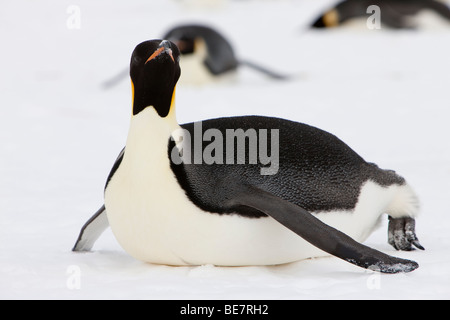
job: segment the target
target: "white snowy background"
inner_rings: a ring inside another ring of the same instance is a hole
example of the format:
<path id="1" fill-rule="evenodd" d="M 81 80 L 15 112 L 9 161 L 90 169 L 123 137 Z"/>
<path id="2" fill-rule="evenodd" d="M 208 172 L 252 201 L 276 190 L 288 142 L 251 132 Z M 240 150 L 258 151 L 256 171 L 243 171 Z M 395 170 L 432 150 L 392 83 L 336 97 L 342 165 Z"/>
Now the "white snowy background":
<path id="1" fill-rule="evenodd" d="M 369 30 L 363 21 L 361 25 L 324 31 L 312 31 L 306 27 L 332 1 L 320 0 L 177 1 L 173 0 L 94 1 L 82 0 L 8 0 L 1 3 L 0 22 L 0 298 L 5 299 L 450 299 L 450 152 L 449 148 L 450 128 L 450 24 L 427 14 L 422 15 L 422 28 L 418 31 Z M 333 257 L 308 260 L 280 266 L 226 268 L 210 266 L 174 267 L 145 264 L 130 257 L 120 248 L 109 229 L 100 239 L 91 253 L 78 254 L 70 252 L 81 226 L 103 204 L 103 187 L 110 169 L 126 138 L 131 110 L 130 81 L 125 80 L 111 90 L 104 90 L 100 84 L 127 67 L 132 50 L 141 41 L 159 37 L 172 26 L 186 22 L 207 23 L 223 33 L 232 42 L 238 56 L 296 76 L 290 82 L 275 82 L 247 69 L 239 71 L 236 81 L 199 87 L 179 86 L 177 93 L 177 115 L 180 123 L 214 117 L 250 114 L 276 116 L 310 124 L 334 133 L 369 161 L 403 174 L 416 190 L 422 202 L 421 214 L 417 221 L 417 234 L 427 251 L 397 252 L 387 244 L 387 220 L 365 243 L 382 251 L 419 262 L 421 268 L 409 274 L 381 275 L 360 269 Z M 70 5 L 80 10 L 80 29 L 66 24 L 71 16 Z"/>

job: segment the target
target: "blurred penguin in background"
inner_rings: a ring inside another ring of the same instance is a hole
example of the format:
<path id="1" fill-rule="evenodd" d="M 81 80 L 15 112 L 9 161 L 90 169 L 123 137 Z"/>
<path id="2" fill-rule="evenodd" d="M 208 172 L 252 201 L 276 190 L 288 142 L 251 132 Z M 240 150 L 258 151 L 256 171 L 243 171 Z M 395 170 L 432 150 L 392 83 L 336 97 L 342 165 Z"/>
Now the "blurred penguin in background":
<path id="1" fill-rule="evenodd" d="M 174 42 L 180 50 L 181 55 L 180 63 L 183 71 L 180 81 L 180 85 L 202 85 L 222 81 L 230 81 L 234 80 L 238 69 L 243 65 L 262 74 L 270 79 L 283 80 L 290 78 L 288 76 L 275 72 L 253 62 L 241 59 L 237 57 L 231 44 L 223 35 L 216 30 L 206 25 L 194 24 L 183 24 L 172 28 L 160 38 Z M 102 84 L 105 89 L 112 87 L 123 79 L 127 77 L 128 73 L 128 69 L 126 69 Z"/>
<path id="2" fill-rule="evenodd" d="M 371 6 L 378 6 L 380 9 L 380 15 L 381 25 L 387 27 L 397 29 L 414 29 L 418 27 L 419 21 L 415 21 L 419 14 L 427 11 L 433 13 L 450 22 L 450 9 L 445 3 L 435 0 L 346 0 L 338 3 L 334 7 L 329 9 L 318 18 L 312 25 L 313 28 L 330 28 L 340 26 L 358 18 L 368 18 L 372 13 Z"/>
<path id="3" fill-rule="evenodd" d="M 229 79 L 234 76 L 239 64 L 233 49 L 229 41 L 221 34 L 215 30 L 209 27 L 201 25 L 180 25 L 169 30 L 162 38 L 174 42 L 179 48 L 181 55 L 180 63 L 182 66 L 183 74 L 180 80 L 183 83 L 198 85 L 208 83 L 220 78 L 225 78 Z"/>
<path id="4" fill-rule="evenodd" d="M 249 61 L 240 59 L 236 55 L 230 42 L 220 33 L 216 30 L 206 25 L 192 24 L 186 24 L 177 26 L 169 30 L 162 38 L 172 41 L 179 47 L 181 54 L 181 63 L 183 70 L 183 74 L 181 78 L 182 83 L 197 84 L 203 84 L 217 80 L 220 80 L 234 75 L 240 66 L 246 66 L 263 74 L 273 79 L 286 79 L 287 77 Z"/>

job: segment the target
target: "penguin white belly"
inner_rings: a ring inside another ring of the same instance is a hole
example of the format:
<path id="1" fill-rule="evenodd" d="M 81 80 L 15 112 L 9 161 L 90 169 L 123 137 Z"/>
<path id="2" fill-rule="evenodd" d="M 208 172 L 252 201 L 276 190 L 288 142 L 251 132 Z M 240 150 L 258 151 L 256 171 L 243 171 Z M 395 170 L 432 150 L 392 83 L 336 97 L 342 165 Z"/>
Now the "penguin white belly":
<path id="1" fill-rule="evenodd" d="M 270 265 L 279 264 L 328 255 L 310 244 L 271 218 L 263 218 L 255 219 L 242 217 L 238 215 L 222 215 L 202 211 L 189 200 L 181 188 L 172 187 L 177 183 L 173 175 L 168 174 L 164 184 L 158 183 L 152 187 L 147 183 L 145 194 L 136 193 L 136 187 L 126 187 L 125 179 L 121 181 L 121 188 L 115 187 L 122 174 L 118 172 L 117 180 L 112 181 L 107 193 L 107 208 L 108 216 L 113 232 L 124 250 L 137 259 L 148 262 L 172 265 L 195 265 L 210 264 L 226 266 L 261 265 Z M 370 209 L 362 211 L 358 210 L 351 212 L 329 212 L 316 215 L 322 221 L 342 231 L 358 241 L 364 241 L 377 224 L 378 219 L 383 211 Z M 364 189 L 361 195 L 370 197 L 375 200 L 374 194 L 368 194 Z M 160 178 L 152 181 L 162 181 Z"/>
<path id="2" fill-rule="evenodd" d="M 194 265 L 209 264 L 229 266 L 281 264 L 327 254 L 311 245 L 300 237 L 271 218 L 246 218 L 236 214 L 222 215 L 202 211 L 190 201 L 171 170 L 168 155 L 168 138 L 172 129 L 154 120 L 159 118 L 153 108 L 148 108 L 133 118 L 125 153 L 120 165 L 111 179 L 105 192 L 105 204 L 108 217 L 113 233 L 125 251 L 137 259 L 153 263 L 173 265 Z M 382 213 L 386 212 L 398 192 L 394 187 L 384 188 L 369 180 L 362 188 L 358 203 L 353 211 L 320 213 L 315 215 L 324 222 L 338 229 L 359 241 L 364 241 L 376 225 Z M 161 136 L 161 132 L 168 132 L 166 136 Z M 148 135 L 142 134 L 147 131 Z"/>

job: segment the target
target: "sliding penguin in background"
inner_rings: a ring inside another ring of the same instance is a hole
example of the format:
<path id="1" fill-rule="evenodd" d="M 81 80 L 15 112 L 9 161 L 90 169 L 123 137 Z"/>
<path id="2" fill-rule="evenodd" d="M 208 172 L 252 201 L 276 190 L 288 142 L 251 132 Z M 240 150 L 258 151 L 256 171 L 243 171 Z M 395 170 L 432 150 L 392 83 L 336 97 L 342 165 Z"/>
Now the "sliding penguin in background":
<path id="1" fill-rule="evenodd" d="M 414 29 L 419 25 L 419 21 L 415 21 L 419 13 L 430 11 L 450 22 L 450 10 L 448 6 L 440 1 L 432 0 L 346 0 L 340 2 L 335 6 L 324 13 L 312 24 L 312 28 L 331 28 L 340 26 L 348 22 L 358 18 L 367 18 L 371 13 L 367 12 L 369 7 L 375 5 L 380 8 L 380 13 L 381 25 L 396 29 Z"/>
<path id="2" fill-rule="evenodd" d="M 418 199 L 406 180 L 392 171 L 382 169 L 365 161 L 341 140 L 327 132 L 304 124 L 277 118 L 254 116 L 221 118 L 179 125 L 176 119 L 174 99 L 176 85 L 181 73 L 179 62 L 180 52 L 174 43 L 164 40 L 151 40 L 139 44 L 131 55 L 130 74 L 132 82 L 133 106 L 129 132 L 126 144 L 113 166 L 105 186 L 105 203 L 83 227 L 73 250 L 78 251 L 90 250 L 98 237 L 110 225 L 116 238 L 127 253 L 140 260 L 153 263 L 173 265 L 195 265 L 210 264 L 227 266 L 270 265 L 281 264 L 331 254 L 357 266 L 387 273 L 410 272 L 419 267 L 416 262 L 390 256 L 361 244 L 377 225 L 381 216 L 387 212 L 390 218 L 388 237 L 389 243 L 399 250 L 423 249 L 415 234 L 415 217 L 418 212 Z M 271 164 L 276 164 L 276 170 L 265 172 L 267 163 L 234 163 L 234 159 L 250 159 L 251 148 L 232 148 L 231 154 L 218 137 L 226 137 L 229 130 L 253 131 L 261 149 L 261 139 L 272 146 L 269 153 L 278 155 Z M 204 155 L 209 145 L 201 145 L 199 154 L 196 146 L 189 143 L 213 132 L 222 147 L 216 146 L 215 153 L 227 159 L 227 163 L 196 161 L 197 155 Z M 267 130 L 278 134 L 268 136 L 262 137 Z M 181 139 L 176 137 L 181 131 L 185 132 Z M 186 161 L 178 161 L 182 153 Z"/>
<path id="3" fill-rule="evenodd" d="M 165 34 L 163 38 L 173 42 L 179 47 L 182 57 L 180 64 L 183 69 L 183 77 L 182 81 L 199 84 L 206 83 L 230 74 L 234 74 L 236 70 L 242 66 L 248 67 L 273 79 L 281 80 L 289 78 L 287 76 L 270 70 L 262 66 L 247 60 L 239 59 L 236 55 L 230 43 L 222 34 L 210 27 L 203 25 L 193 25 L 182 25 L 175 27 Z"/>
<path id="4" fill-rule="evenodd" d="M 223 35 L 216 30 L 206 25 L 192 24 L 178 25 L 166 32 L 162 38 L 172 41 L 180 48 L 181 58 L 180 64 L 183 69 L 183 77 L 180 83 L 191 85 L 203 85 L 224 80 L 232 80 L 236 75 L 237 70 L 241 67 L 247 67 L 271 79 L 280 80 L 287 80 L 290 76 L 276 72 L 258 64 L 248 60 L 241 59 L 237 57 L 231 44 Z M 108 88 L 113 86 L 126 77 L 128 73 L 128 68 L 104 83 L 103 87 Z"/>

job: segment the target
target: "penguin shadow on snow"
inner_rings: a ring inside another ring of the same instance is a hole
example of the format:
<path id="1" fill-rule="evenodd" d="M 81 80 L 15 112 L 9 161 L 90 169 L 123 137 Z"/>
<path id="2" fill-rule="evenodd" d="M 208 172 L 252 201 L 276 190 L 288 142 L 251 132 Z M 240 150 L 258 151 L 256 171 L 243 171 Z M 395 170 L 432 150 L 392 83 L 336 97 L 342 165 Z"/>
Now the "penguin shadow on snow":
<path id="1" fill-rule="evenodd" d="M 180 80 L 181 84 L 202 86 L 206 84 L 230 80 L 236 80 L 237 72 L 240 68 L 244 67 L 252 70 L 270 79 L 277 80 L 289 80 L 292 76 L 280 73 L 247 59 L 242 59 L 237 56 L 230 41 L 222 34 L 214 28 L 205 25 L 197 24 L 184 24 L 172 28 L 163 35 L 162 39 L 169 40 L 175 43 L 179 48 L 181 55 L 180 64 L 183 71 L 183 74 Z M 109 79 L 102 84 L 103 89 L 108 89 L 113 87 L 128 76 L 129 70 L 130 69 L 126 68 L 115 76 Z"/>
<path id="2" fill-rule="evenodd" d="M 315 20 L 310 27 L 315 28 L 332 28 L 344 25 L 359 18 L 367 18 L 374 12 L 370 9 L 373 6 L 378 6 L 380 10 L 379 18 L 382 26 L 394 29 L 416 29 L 420 21 L 419 13 L 428 11 L 444 19 L 450 23 L 450 8 L 443 2 L 436 0 L 345 0 L 339 2 L 333 7 L 328 9 Z"/>

